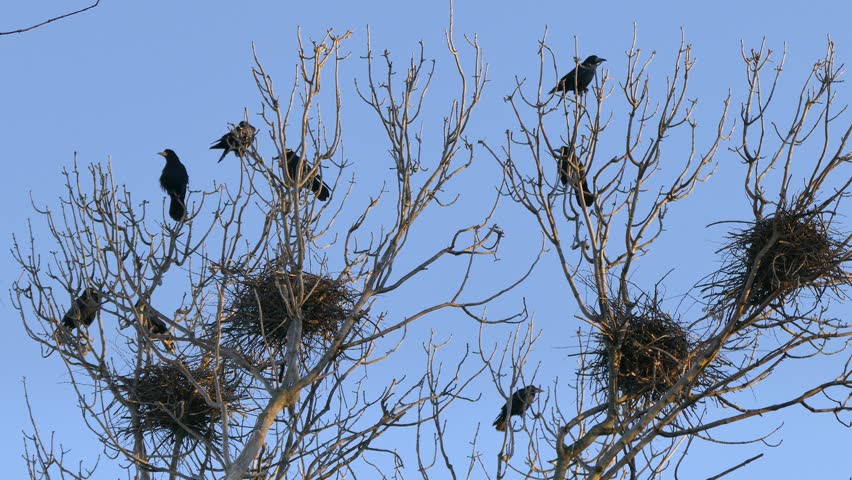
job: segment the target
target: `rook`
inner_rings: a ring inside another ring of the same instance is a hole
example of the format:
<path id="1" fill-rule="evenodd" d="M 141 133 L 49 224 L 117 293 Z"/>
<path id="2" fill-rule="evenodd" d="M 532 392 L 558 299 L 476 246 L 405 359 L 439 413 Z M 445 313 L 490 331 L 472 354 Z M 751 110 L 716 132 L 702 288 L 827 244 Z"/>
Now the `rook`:
<path id="1" fill-rule="evenodd" d="M 173 150 L 168 149 L 158 153 L 166 159 L 166 164 L 162 171 L 160 182 L 161 188 L 169 195 L 170 199 L 169 216 L 176 221 L 182 221 L 186 213 L 185 199 L 189 179 L 187 171 Z"/>
<path id="2" fill-rule="evenodd" d="M 586 92 L 595 75 L 597 66 L 607 60 L 593 55 L 591 55 L 574 69 L 560 79 L 556 86 L 548 93 L 552 94 L 559 92 L 568 93 L 566 92 L 582 93 Z"/>
<path id="3" fill-rule="evenodd" d="M 535 399 L 535 396 L 544 390 L 532 385 L 530 385 L 516 391 L 511 397 L 508 403 L 502 407 L 493 424 L 499 432 L 505 431 L 509 425 L 510 416 L 522 416 L 526 411 Z"/>

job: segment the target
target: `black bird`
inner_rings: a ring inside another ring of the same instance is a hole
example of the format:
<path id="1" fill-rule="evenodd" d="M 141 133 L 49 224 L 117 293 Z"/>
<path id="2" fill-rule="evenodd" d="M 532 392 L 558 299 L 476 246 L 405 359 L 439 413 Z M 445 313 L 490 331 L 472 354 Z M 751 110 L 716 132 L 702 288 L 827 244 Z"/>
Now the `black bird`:
<path id="1" fill-rule="evenodd" d="M 534 385 L 530 385 L 516 391 L 512 396 L 509 403 L 503 406 L 500 411 L 493 424 L 499 432 L 506 431 L 511 416 L 522 416 L 533 402 L 537 394 L 544 391 Z"/>
<path id="2" fill-rule="evenodd" d="M 163 319 L 164 317 L 161 313 L 141 300 L 135 304 L 139 317 L 140 323 L 147 329 L 150 334 L 157 335 L 165 335 L 169 333 L 169 328 Z M 175 352 L 173 339 L 167 336 L 161 339 L 165 348 L 171 353 Z"/>
<path id="3" fill-rule="evenodd" d="M 218 141 L 214 142 L 210 149 L 222 149 L 224 150 L 218 161 L 221 162 L 228 153 L 233 152 L 242 158 L 245 154 L 247 149 L 254 141 L 257 129 L 246 121 L 242 121 L 235 126 L 227 133 L 222 136 Z"/>
<path id="4" fill-rule="evenodd" d="M 584 165 L 579 160 L 576 156 L 572 147 L 568 146 L 564 146 L 559 149 L 557 157 L 559 177 L 560 182 L 565 186 L 569 186 L 570 182 L 575 193 L 575 198 L 578 205 L 582 205 L 580 193 L 582 190 L 582 199 L 587 207 L 593 205 L 596 197 L 591 191 L 588 184 Z"/>
<path id="5" fill-rule="evenodd" d="M 573 69 L 567 74 L 561 78 L 557 84 L 549 93 L 561 92 L 568 93 L 566 92 L 582 93 L 587 91 L 589 86 L 593 80 L 595 75 L 597 66 L 607 60 L 594 55 L 590 55 L 577 68 Z M 579 67 L 579 74 L 576 72 Z"/>
<path id="6" fill-rule="evenodd" d="M 300 156 L 288 148 L 286 152 L 288 173 L 294 181 L 301 176 L 301 180 L 304 181 L 304 177 L 309 174 L 311 167 Z M 320 201 L 326 201 L 329 197 L 330 193 L 330 189 L 326 183 L 321 180 L 321 173 L 318 169 L 315 175 L 310 182 L 310 188 Z M 301 175 L 299 175 L 299 170 L 301 164 Z"/>
<path id="7" fill-rule="evenodd" d="M 169 149 L 163 150 L 165 151 L 157 153 L 166 159 L 166 164 L 162 171 L 160 182 L 161 188 L 169 195 L 170 199 L 169 216 L 176 221 L 181 221 L 184 219 L 186 212 L 185 200 L 189 179 L 187 171 L 173 150 Z"/>
<path id="8" fill-rule="evenodd" d="M 96 289 L 89 287 L 76 299 L 70 309 L 67 311 L 62 320 L 62 326 L 71 329 L 81 326 L 90 326 L 93 322 L 101 306 L 100 301 L 101 293 Z"/>

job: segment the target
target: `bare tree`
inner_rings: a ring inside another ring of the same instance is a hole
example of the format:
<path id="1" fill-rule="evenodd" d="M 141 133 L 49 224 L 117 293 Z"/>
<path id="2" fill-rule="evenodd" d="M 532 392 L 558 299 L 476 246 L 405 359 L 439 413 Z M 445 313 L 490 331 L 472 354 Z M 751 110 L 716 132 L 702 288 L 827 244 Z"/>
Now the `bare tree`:
<path id="1" fill-rule="evenodd" d="M 503 232 L 490 221 L 494 208 L 458 232 L 432 232 L 445 243 L 419 260 L 408 246 L 410 232 L 425 211 L 453 207 L 454 198 L 444 198 L 455 180 L 473 161 L 472 147 L 463 136 L 487 78 L 476 39 L 466 41 L 469 63 L 455 45 L 451 29 L 446 36 L 460 90 L 447 104 L 436 157 L 422 154 L 419 128 L 434 68 L 422 48 L 404 67 L 401 79 L 388 50 L 377 57 L 367 39 L 366 82 L 356 82 L 360 96 L 373 110 L 387 139 L 392 179 L 356 211 L 348 189 L 357 179 L 340 181 L 352 170 L 339 152 L 343 136 L 340 66 L 349 56 L 343 46 L 351 32 L 338 35 L 330 30 L 320 41 L 300 45 L 294 83 L 282 99 L 257 54 L 254 76 L 261 99 L 259 141 L 236 152 L 241 158 L 241 182 L 189 193 L 186 220 L 171 223 L 158 207 L 138 200 L 113 174 L 108 163 L 66 171 L 66 192 L 58 205 L 35 208 L 53 238 L 47 246 L 33 233 L 15 238 L 14 253 L 24 272 L 12 293 L 29 336 L 40 345 L 45 356 L 57 353 L 63 359 L 86 423 L 110 457 L 130 466 L 130 478 L 233 479 L 329 478 L 380 463 L 402 465 L 395 450 L 376 441 L 392 429 L 441 428 L 437 418 L 455 400 L 471 401 L 462 394 L 482 369 L 466 368 L 466 354 L 448 374 L 438 359 L 443 341 L 425 341 L 423 371 L 398 373 L 366 385 L 368 366 L 390 359 L 409 341 L 405 332 L 414 323 L 435 312 L 454 308 L 469 314 L 522 281 L 523 275 L 496 293 L 472 299 L 465 293 L 479 259 L 496 256 Z M 376 299 L 394 295 L 405 284 L 448 262 L 463 262 L 459 279 L 445 278 L 446 290 L 435 293 L 428 306 L 412 312 L 379 312 Z M 25 439 L 31 478 L 90 478 L 92 465 L 77 469 L 40 436 L 34 419 L 34 433 Z M 156 304 L 160 289 L 185 292 L 175 309 Z M 322 203 L 308 187 L 324 180 L 334 193 Z M 332 99 L 331 115 L 320 107 L 321 99 Z M 52 251 L 45 263 L 37 252 Z"/>
<path id="2" fill-rule="evenodd" d="M 495 470 L 499 479 L 511 472 L 529 477 L 602 479 L 609 478 L 657 478 L 674 476 L 694 444 L 713 441 L 716 428 L 799 405 L 815 413 L 832 414 L 845 428 L 850 426 L 852 360 L 848 348 L 852 332 L 847 321 L 831 317 L 831 298 L 846 299 L 842 287 L 849 285 L 850 234 L 838 232 L 837 212 L 849 194 L 849 121 L 843 122 L 846 106 L 837 106 L 843 66 L 835 62 L 834 44 L 829 40 L 826 56 L 816 62 L 796 101 L 776 99 L 775 89 L 784 64 L 784 55 L 774 63 L 769 49 L 743 50 L 747 84 L 738 122 L 727 127 L 730 94 L 714 129 L 702 137 L 693 116 L 697 102 L 686 95 L 694 62 L 692 46 L 682 41 L 660 99 L 653 99 L 649 76 L 655 55 L 643 58 L 635 43 L 626 54 L 626 76 L 614 85 L 608 71 L 601 72 L 587 95 L 548 96 L 547 78 L 557 78 L 555 56 L 543 38 L 540 51 L 542 70 L 537 86 L 520 80 L 508 99 L 518 122 L 500 150 L 482 143 L 504 170 L 504 191 L 534 219 L 557 259 L 584 326 L 580 331 L 576 390 L 572 402 L 558 396 L 560 381 L 537 407 L 538 414 L 522 424 L 530 445 L 522 461 L 515 458 L 516 435 L 510 428 Z M 752 218 L 730 232 L 728 244 L 720 250 L 722 267 L 699 280 L 688 296 L 701 307 L 702 316 L 678 316 L 666 293 L 665 278 L 644 286 L 633 282 L 635 269 L 664 232 L 667 212 L 713 176 L 719 146 L 733 137 L 737 139 L 733 150 L 743 162 L 745 191 L 752 204 Z M 797 379 L 796 394 L 783 401 L 767 402 L 740 393 L 760 390 L 764 381 L 776 375 L 779 365 L 839 353 L 835 372 Z M 518 382 L 517 362 L 486 361 L 499 388 L 502 374 Z M 519 331 L 517 348 L 504 354 L 519 361 L 531 350 L 534 338 Z M 718 479 L 757 459 L 759 455 L 714 471 Z M 607 159 L 601 151 L 612 151 L 611 145 L 623 145 L 621 152 Z M 790 121 L 769 120 L 771 106 Z M 668 147 L 678 136 L 688 151 Z M 772 432 L 765 432 L 748 441 L 761 442 Z M 769 70 L 773 78 L 768 82 L 761 77 Z M 544 75 L 552 63 L 554 75 Z"/>
<path id="3" fill-rule="evenodd" d="M 429 130 L 420 130 L 435 63 L 427 61 L 424 46 L 401 69 L 388 50 L 376 55 L 367 36 L 366 79 L 356 82 L 358 96 L 373 110 L 386 137 L 391 179 L 353 213 L 355 168 L 344 158 L 340 66 L 350 58 L 344 48 L 350 32 L 300 45 L 292 86 L 282 98 L 256 53 L 254 76 L 260 96 L 260 140 L 235 151 L 241 160 L 240 182 L 190 192 L 185 221 L 166 221 L 163 209 L 138 202 L 105 163 L 65 171 L 67 190 L 57 206 L 35 207 L 53 240 L 46 248 L 33 232 L 15 240 L 14 254 L 24 273 L 12 292 L 27 331 L 45 354 L 62 357 L 87 425 L 111 458 L 131 466 L 129 476 L 137 479 L 402 477 L 413 466 L 423 478 L 658 478 L 678 467 L 695 444 L 713 440 L 716 428 L 799 405 L 849 426 L 850 357 L 841 358 L 852 334 L 848 324 L 831 316 L 829 305 L 849 283 L 850 235 L 838 231 L 837 213 L 849 191 L 848 123 L 834 132 L 845 111 L 836 96 L 844 66 L 835 64 L 833 43 L 805 83 L 788 126 L 768 118 L 784 58 L 773 65 L 770 50 L 743 51 L 747 83 L 739 121 L 729 124 L 730 95 L 711 133 L 702 139 L 687 88 L 694 64 L 692 46 L 682 41 L 660 99 L 654 100 L 649 76 L 655 55 L 644 59 L 635 43 L 626 54 L 626 75 L 616 84 L 603 69 L 587 94 L 543 95 L 558 77 L 554 52 L 541 40 L 541 72 L 537 86 L 520 80 L 508 100 L 518 124 L 501 149 L 481 141 L 483 151 L 499 163 L 505 178 L 492 208 L 460 230 L 431 233 L 445 243 L 416 259 L 409 237 L 425 212 L 454 207 L 453 184 L 475 158 L 465 133 L 488 76 L 476 38 L 465 38 L 468 62 L 454 43 L 451 20 L 446 42 L 460 89 L 446 107 L 439 141 L 426 150 Z M 485 316 L 484 307 L 526 279 L 529 269 L 496 291 L 471 300 L 468 290 L 481 260 L 496 257 L 504 232 L 491 221 L 500 196 L 507 196 L 531 214 L 579 311 L 577 385 L 556 377 L 522 420 L 509 418 L 495 464 L 479 451 L 480 432 L 466 433 L 469 452 L 454 451 L 447 412 L 451 406 L 478 400 L 469 387 L 478 376 L 490 378 L 510 408 L 514 391 L 541 378 L 526 363 L 541 335 L 524 310 L 502 319 Z M 730 232 L 719 270 L 698 278 L 690 294 L 703 313 L 687 318 L 674 314 L 663 277 L 645 285 L 634 272 L 665 232 L 666 214 L 715 173 L 715 155 L 731 137 L 744 167 L 744 189 L 752 205 L 751 218 Z M 479 344 L 447 363 L 444 338 L 409 339 L 407 330 L 431 313 L 455 308 L 481 325 Z M 757 390 L 784 364 L 840 352 L 837 371 L 824 378 L 802 379 L 796 394 L 782 402 L 743 401 L 742 391 Z M 33 432 L 24 438 L 31 478 L 92 478 L 94 466 L 73 462 L 63 448 L 41 434 L 32 411 Z M 393 296 L 416 279 L 453 263 L 461 264 L 459 279 L 414 312 L 379 311 L 380 298 Z M 413 341 L 422 346 L 424 361 L 421 369 L 380 377 L 372 366 L 393 359 Z M 397 429 L 414 439 L 407 453 L 381 442 Z M 506 341 L 492 344 L 489 329 L 492 323 L 516 324 Z M 174 309 L 158 303 L 161 288 L 184 292 Z M 796 165 L 803 147 L 814 143 L 807 176 Z M 744 467 L 759 455 L 718 469 L 716 479 Z M 602 154 L 613 139 L 624 148 L 609 159 Z M 319 181 L 333 193 L 326 202 L 315 195 Z M 670 147 L 677 136 L 690 147 L 685 151 Z M 775 74 L 768 84 L 760 77 L 771 65 Z M 319 106 L 331 98 L 331 115 Z"/>

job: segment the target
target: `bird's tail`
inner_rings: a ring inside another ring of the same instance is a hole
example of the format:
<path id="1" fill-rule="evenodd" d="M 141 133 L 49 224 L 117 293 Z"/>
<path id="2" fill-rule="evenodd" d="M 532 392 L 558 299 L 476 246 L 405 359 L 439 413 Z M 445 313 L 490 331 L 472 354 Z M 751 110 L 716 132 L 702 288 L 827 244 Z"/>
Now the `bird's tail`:
<path id="1" fill-rule="evenodd" d="M 569 177 L 569 173 L 567 169 L 567 163 L 560 160 L 559 165 L 559 182 L 564 186 L 568 186 L 570 178 Z"/>
<path id="2" fill-rule="evenodd" d="M 312 182 L 311 189 L 316 195 L 320 201 L 325 201 L 329 198 L 330 194 L 330 189 L 327 184 L 318 178 L 314 178 Z"/>
<path id="3" fill-rule="evenodd" d="M 584 177 L 581 183 L 581 188 L 576 191 L 578 205 L 580 205 L 580 191 L 582 191 L 582 196 L 586 206 L 592 206 L 596 198 L 596 195 L 590 191 L 587 180 Z"/>
<path id="4" fill-rule="evenodd" d="M 176 221 L 181 221 L 185 218 L 186 210 L 184 200 L 175 194 L 170 194 L 170 201 L 169 214 L 172 219 Z"/>
<path id="5" fill-rule="evenodd" d="M 508 424 L 507 417 L 506 413 L 504 408 L 496 418 L 493 424 L 495 426 L 496 430 L 501 432 L 505 432 Z"/>
<path id="6" fill-rule="evenodd" d="M 74 304 L 69 312 L 64 315 L 62 322 L 62 326 L 67 328 L 72 329 L 76 326 L 79 321 L 81 317 L 81 313 L 79 308 Z"/>
<path id="7" fill-rule="evenodd" d="M 224 147 L 224 149 L 217 163 L 220 163 L 225 157 L 229 152 L 229 149 L 226 147 Z"/>

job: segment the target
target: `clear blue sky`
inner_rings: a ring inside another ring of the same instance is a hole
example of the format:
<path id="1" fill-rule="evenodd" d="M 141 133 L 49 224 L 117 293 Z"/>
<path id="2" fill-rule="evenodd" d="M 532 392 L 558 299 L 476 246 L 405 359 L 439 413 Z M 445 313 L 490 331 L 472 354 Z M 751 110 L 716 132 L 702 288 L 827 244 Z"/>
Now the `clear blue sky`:
<path id="1" fill-rule="evenodd" d="M 24 233 L 31 214 L 30 195 L 40 204 L 55 204 L 62 183 L 61 168 L 70 166 L 76 150 L 82 164 L 112 160 L 115 175 L 140 198 L 159 202 L 162 197 L 157 181 L 163 160 L 155 154 L 168 146 L 178 151 L 190 171 L 191 185 L 200 188 L 237 178 L 236 161 L 216 163 L 218 154 L 207 149 L 229 123 L 240 119 L 245 106 L 251 115 L 259 112 L 259 99 L 251 74 L 251 42 L 282 90 L 288 87 L 296 61 L 296 29 L 300 26 L 304 39 L 320 39 L 327 29 L 355 31 L 345 47 L 353 53 L 342 70 L 344 97 L 344 154 L 365 184 L 357 195 L 373 194 L 380 182 L 368 180 L 386 174 L 387 149 L 377 122 L 354 93 L 352 79 L 365 79 L 366 25 L 371 27 L 374 50 L 389 49 L 401 69 L 422 38 L 428 58 L 438 59 L 436 82 L 429 97 L 436 107 L 427 112 L 425 132 L 434 142 L 456 81 L 442 40 L 448 17 L 448 2 L 350 1 L 304 2 L 259 1 L 245 2 L 129 2 L 105 0 L 95 10 L 24 34 L 0 37 L 0 138 L 4 144 L 0 199 L 5 210 L 2 237 L 8 252 L 12 233 Z M 506 128 L 516 128 L 503 97 L 512 90 L 515 77 L 535 79 L 538 69 L 537 45 L 546 25 L 564 70 L 570 67 L 576 35 L 582 56 L 593 53 L 606 58 L 610 77 L 622 78 L 635 22 L 641 49 L 659 53 L 651 70 L 653 81 L 664 82 L 683 28 L 698 60 L 689 94 L 700 99 L 698 120 L 704 120 L 706 145 L 725 93 L 734 90 L 734 115 L 745 84 L 739 42 L 756 48 L 764 35 L 773 51 L 788 45 L 786 70 L 779 94 L 791 100 L 813 61 L 824 55 L 827 33 L 836 41 L 838 61 L 848 63 L 852 9 L 847 1 L 812 2 L 569 2 L 552 0 L 535 2 L 457 1 L 456 34 L 477 33 L 491 77 L 468 134 L 472 140 L 485 139 L 495 146 L 502 143 Z M 20 378 L 27 377 L 42 429 L 55 431 L 76 459 L 96 452 L 67 388 L 65 371 L 56 358 L 41 359 L 4 292 L 0 309 L 7 326 L 1 340 L 4 427 L 0 433 L 0 455 L 8 478 L 24 478 L 20 431 L 27 427 Z M 738 190 L 741 172 L 732 153 L 721 150 L 719 174 L 672 213 L 667 233 L 639 272 L 654 279 L 675 267 L 668 290 L 674 297 L 714 268 L 715 254 L 724 230 L 704 227 L 712 221 L 747 218 L 745 198 Z M 785 423 L 773 439 L 784 443 L 732 478 L 841 478 L 852 474 L 849 458 L 850 432 L 826 416 L 803 415 L 797 408 L 726 431 L 724 440 L 738 441 Z M 532 365 L 542 362 L 536 383 L 551 389 L 555 375 L 570 381 L 574 365 L 564 349 L 575 345 L 575 308 L 550 256 L 527 283 L 490 313 L 508 312 L 524 295 L 545 338 L 537 345 Z M 529 232 L 533 225 L 521 210 L 504 201 L 496 221 L 507 233 L 500 266 L 490 267 L 504 279 L 523 266 L 539 243 Z M 0 31 L 12 30 L 64 12 L 87 2 L 7 2 L 0 9 Z M 500 177 L 497 165 L 480 149 L 472 169 L 463 176 L 465 200 L 472 207 L 486 206 Z M 720 467 L 747 458 L 755 447 L 694 448 L 686 479 L 718 473 Z M 480 422 L 487 433 L 498 403 L 493 386 L 479 382 L 485 399 L 474 407 L 461 405 L 455 413 L 459 448 L 466 448 L 466 434 Z M 475 342 L 478 327 L 462 317 L 437 317 L 424 321 L 421 333 L 433 328 L 446 335 L 451 331 L 458 346 Z M 781 382 L 769 382 L 758 396 L 782 393 L 785 380 L 820 377 L 822 369 L 847 359 L 849 353 L 785 372 Z M 20 273 L 8 254 L 0 256 L 0 287 L 6 292 Z M 418 301 L 422 294 L 410 288 L 381 306 L 402 309 Z M 498 450 L 497 438 L 486 435 L 480 447 L 491 463 Z M 447 231 L 473 218 L 462 211 L 440 221 L 455 222 Z M 440 293 L 440 274 L 417 285 Z M 835 304 L 834 315 L 849 319 L 852 306 Z M 848 82 L 840 94 L 842 104 L 850 102 Z M 376 368 L 391 369 L 400 363 L 391 361 Z M 790 118 L 779 110 L 778 120 Z"/>

